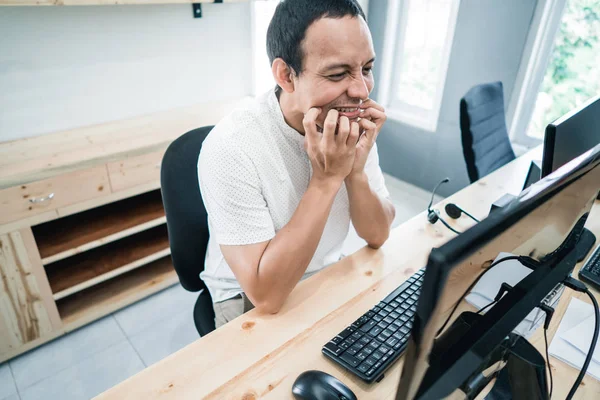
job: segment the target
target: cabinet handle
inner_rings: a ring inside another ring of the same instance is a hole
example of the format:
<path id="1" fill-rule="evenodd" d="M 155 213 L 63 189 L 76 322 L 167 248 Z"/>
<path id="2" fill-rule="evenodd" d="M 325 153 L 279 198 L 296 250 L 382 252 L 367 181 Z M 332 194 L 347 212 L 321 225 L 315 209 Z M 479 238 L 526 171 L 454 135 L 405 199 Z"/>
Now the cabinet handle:
<path id="1" fill-rule="evenodd" d="M 29 202 L 34 204 L 41 203 L 51 200 L 54 197 L 55 193 L 51 193 L 48 195 L 43 197 L 37 198 L 31 198 L 30 197 Z"/>

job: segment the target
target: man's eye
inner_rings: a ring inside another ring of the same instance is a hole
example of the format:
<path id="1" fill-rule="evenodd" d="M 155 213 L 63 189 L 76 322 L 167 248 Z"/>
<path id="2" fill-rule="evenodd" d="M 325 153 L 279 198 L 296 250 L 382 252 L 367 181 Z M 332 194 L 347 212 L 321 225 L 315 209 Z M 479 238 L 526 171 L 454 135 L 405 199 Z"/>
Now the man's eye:
<path id="1" fill-rule="evenodd" d="M 372 72 L 372 67 L 366 67 L 364 69 L 363 67 L 363 72 L 366 76 L 367 75 Z"/>
<path id="2" fill-rule="evenodd" d="M 335 80 L 340 80 L 345 76 L 345 72 L 343 73 L 331 75 L 329 77 L 330 79 Z"/>

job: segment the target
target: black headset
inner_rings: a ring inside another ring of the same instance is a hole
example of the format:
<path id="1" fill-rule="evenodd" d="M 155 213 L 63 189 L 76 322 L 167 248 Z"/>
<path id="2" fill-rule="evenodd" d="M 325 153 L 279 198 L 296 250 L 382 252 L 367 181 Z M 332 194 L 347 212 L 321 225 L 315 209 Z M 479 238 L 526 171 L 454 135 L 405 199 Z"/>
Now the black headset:
<path id="1" fill-rule="evenodd" d="M 434 197 L 437 190 L 441 184 L 449 182 L 450 178 L 445 178 L 437 184 L 432 192 L 431 200 L 427 208 L 427 219 L 431 224 L 435 224 L 438 220 L 442 222 L 448 229 L 457 234 L 461 233 L 450 226 L 441 216 L 439 211 L 435 209 L 431 209 Z M 475 221 L 480 223 L 480 221 L 464 210 L 453 203 L 448 203 L 445 207 L 446 214 L 454 219 L 458 219 L 463 213 Z"/>

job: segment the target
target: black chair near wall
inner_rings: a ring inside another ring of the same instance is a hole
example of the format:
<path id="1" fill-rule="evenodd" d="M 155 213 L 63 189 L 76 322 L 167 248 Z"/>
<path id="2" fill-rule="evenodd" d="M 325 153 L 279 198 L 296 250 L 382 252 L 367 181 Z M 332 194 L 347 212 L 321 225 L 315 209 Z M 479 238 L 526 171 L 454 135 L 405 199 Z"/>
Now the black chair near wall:
<path id="1" fill-rule="evenodd" d="M 166 215 L 168 234 L 173 264 L 182 286 L 188 291 L 195 292 L 202 290 L 195 304 L 193 312 L 194 321 L 199 334 L 203 336 L 215 329 L 215 316 L 211 296 L 205 284 L 200 278 L 199 274 L 204 270 L 204 264 L 209 235 L 207 213 L 201 196 L 198 179 L 197 166 L 198 158 L 203 141 L 214 126 L 206 126 L 188 132 L 178 138 L 169 145 L 163 157 L 161 167 L 161 192 Z"/>
<path id="2" fill-rule="evenodd" d="M 511 146 L 506 125 L 502 82 L 494 82 L 475 86 L 468 91 L 460 101 L 460 123 L 463 152 L 469 178 L 472 183 L 485 176 L 516 158 Z"/>

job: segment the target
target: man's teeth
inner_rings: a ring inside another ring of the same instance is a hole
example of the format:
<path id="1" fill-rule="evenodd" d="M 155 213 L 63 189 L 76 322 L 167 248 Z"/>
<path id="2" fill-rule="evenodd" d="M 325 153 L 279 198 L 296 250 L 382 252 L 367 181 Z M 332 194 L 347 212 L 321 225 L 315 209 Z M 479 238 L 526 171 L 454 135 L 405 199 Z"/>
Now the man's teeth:
<path id="1" fill-rule="evenodd" d="M 337 110 L 341 112 L 348 113 L 354 112 L 358 110 L 358 108 L 337 108 Z"/>

